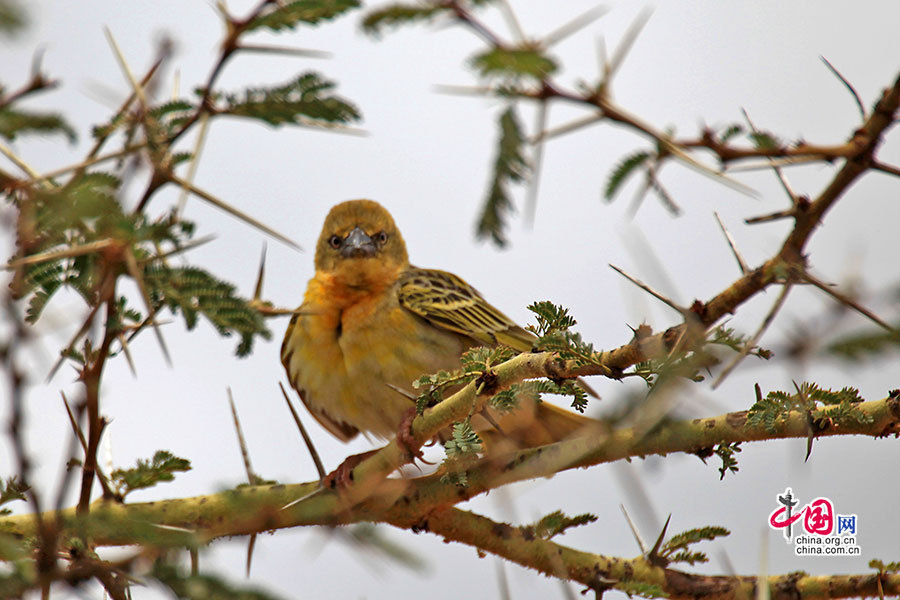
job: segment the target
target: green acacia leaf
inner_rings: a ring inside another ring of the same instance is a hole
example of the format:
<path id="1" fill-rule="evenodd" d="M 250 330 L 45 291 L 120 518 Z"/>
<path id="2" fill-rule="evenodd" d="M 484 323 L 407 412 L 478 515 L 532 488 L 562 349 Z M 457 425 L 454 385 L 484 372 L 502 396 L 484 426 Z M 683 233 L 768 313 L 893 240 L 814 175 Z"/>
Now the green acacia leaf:
<path id="1" fill-rule="evenodd" d="M 224 105 L 217 108 L 216 113 L 259 120 L 273 126 L 288 124 L 318 125 L 343 124 L 358 121 L 361 117 L 359 111 L 352 103 L 330 92 L 337 85 L 313 72 L 307 72 L 286 84 L 270 88 L 251 88 L 237 94 L 228 94 L 220 99 Z"/>
<path id="2" fill-rule="evenodd" d="M 241 339 L 236 351 L 237 356 L 245 356 L 250 353 L 254 340 L 258 336 L 268 340 L 272 333 L 266 328 L 260 313 L 249 305 L 248 301 L 236 295 L 235 287 L 231 284 L 220 280 L 204 270 L 194 267 L 173 268 L 158 264 L 152 264 L 145 267 L 143 276 L 151 299 L 155 306 L 167 306 L 174 314 L 181 313 L 189 330 L 195 327 L 200 315 L 204 316 L 220 335 L 227 336 L 237 333 Z"/>
<path id="3" fill-rule="evenodd" d="M 332 19 L 351 9 L 359 7 L 359 0 L 298 0 L 274 8 L 266 12 L 255 19 L 247 26 L 246 31 L 251 31 L 263 28 L 278 32 L 287 29 L 293 29 L 300 23 L 316 25 L 323 21 Z"/>
<path id="4" fill-rule="evenodd" d="M 63 134 L 72 144 L 78 139 L 75 131 L 64 119 L 60 114 L 52 113 L 24 112 L 7 107 L 0 109 L 0 136 L 12 141 L 19 135 L 28 134 Z"/>
<path id="5" fill-rule="evenodd" d="M 650 155 L 647 151 L 638 151 L 624 158 L 615 166 L 611 172 L 604 190 L 604 198 L 611 201 L 616 194 L 628 178 L 631 175 L 642 165 L 647 161 Z"/>
<path id="6" fill-rule="evenodd" d="M 393 4 L 367 13 L 362 22 L 362 27 L 365 32 L 372 35 L 378 35 L 388 28 L 430 20 L 439 14 L 448 12 L 449 8 L 438 5 Z"/>
<path id="7" fill-rule="evenodd" d="M 112 481 L 123 496 L 135 490 L 152 487 L 161 482 L 173 480 L 175 472 L 183 472 L 191 470 L 191 464 L 189 460 L 178 457 L 165 450 L 158 450 L 150 460 L 139 459 L 135 467 L 128 469 L 114 469 L 110 475 Z"/>
<path id="8" fill-rule="evenodd" d="M 499 77 L 515 79 L 521 77 L 527 77 L 542 80 L 557 71 L 558 65 L 554 60 L 542 54 L 540 50 L 532 47 L 510 48 L 500 48 L 496 47 L 474 56 L 471 60 L 472 65 L 482 77 Z"/>
<path id="9" fill-rule="evenodd" d="M 476 230 L 477 239 L 491 238 L 496 245 L 501 247 L 506 245 L 505 229 L 509 214 L 514 209 L 508 187 L 510 183 L 522 181 L 528 174 L 530 168 L 522 150 L 526 141 L 517 117 L 514 106 L 510 106 L 499 118 L 500 136 L 497 155 L 494 165 L 494 173 Z"/>

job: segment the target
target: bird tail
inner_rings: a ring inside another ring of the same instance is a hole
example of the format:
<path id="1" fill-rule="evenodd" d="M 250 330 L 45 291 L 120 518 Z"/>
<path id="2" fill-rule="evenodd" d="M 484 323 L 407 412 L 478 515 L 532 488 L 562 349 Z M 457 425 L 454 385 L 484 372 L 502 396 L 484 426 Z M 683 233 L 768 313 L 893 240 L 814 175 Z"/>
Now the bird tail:
<path id="1" fill-rule="evenodd" d="M 475 426 L 490 452 L 540 446 L 564 440 L 586 432 L 590 429 L 597 429 L 601 422 L 543 401 L 526 401 L 516 410 L 501 414 L 492 409 L 487 409 L 487 414 L 480 416 L 481 426 Z"/>

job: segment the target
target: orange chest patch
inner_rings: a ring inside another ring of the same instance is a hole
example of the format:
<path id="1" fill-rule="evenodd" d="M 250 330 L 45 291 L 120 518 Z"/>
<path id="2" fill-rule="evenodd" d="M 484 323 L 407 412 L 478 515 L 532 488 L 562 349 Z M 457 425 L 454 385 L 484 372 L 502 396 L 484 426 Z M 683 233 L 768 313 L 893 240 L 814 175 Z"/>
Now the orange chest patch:
<path id="1" fill-rule="evenodd" d="M 361 287 L 345 283 L 344 279 L 336 275 L 317 272 L 315 277 L 309 283 L 304 304 L 313 316 L 315 334 L 323 334 L 329 332 L 339 338 L 345 332 L 360 329 L 372 328 L 385 318 L 385 314 L 396 302 L 392 288 L 396 275 L 390 277 L 384 274 L 379 284 Z"/>

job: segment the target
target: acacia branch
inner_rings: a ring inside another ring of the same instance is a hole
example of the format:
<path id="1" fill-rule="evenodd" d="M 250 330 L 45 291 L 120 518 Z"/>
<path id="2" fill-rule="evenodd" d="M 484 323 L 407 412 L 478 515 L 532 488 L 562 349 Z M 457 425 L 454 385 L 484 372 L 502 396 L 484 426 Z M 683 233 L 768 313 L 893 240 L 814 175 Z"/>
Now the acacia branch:
<path id="1" fill-rule="evenodd" d="M 603 591 L 615 585 L 628 591 L 628 585 L 638 582 L 657 586 L 670 598 L 685 598 L 711 600 L 727 600 L 757 597 L 758 576 L 698 575 L 651 564 L 645 558 L 623 559 L 581 551 L 535 536 L 533 530 L 493 521 L 483 516 L 453 508 L 433 511 L 425 519 L 415 523 L 398 521 L 391 524 L 418 531 L 427 531 L 442 536 L 445 540 L 463 543 L 491 553 L 543 574 L 578 582 L 595 591 Z M 777 600 L 812 598 L 837 598 L 900 594 L 900 574 L 881 574 L 814 576 L 793 573 L 767 577 L 768 597 Z"/>
<path id="2" fill-rule="evenodd" d="M 506 484 L 551 475 L 565 469 L 579 468 L 623 459 L 684 452 L 706 457 L 717 444 L 808 437 L 810 422 L 817 423 L 816 436 L 866 435 L 874 438 L 900 434 L 900 398 L 894 396 L 852 405 L 866 419 L 835 421 L 829 415 L 838 407 L 828 407 L 810 412 L 791 412 L 771 429 L 748 423 L 746 411 L 723 414 L 714 418 L 671 421 L 659 425 L 649 432 L 637 427 L 599 433 L 592 427 L 576 437 L 545 446 L 483 458 L 466 472 L 469 484 L 466 488 L 442 481 L 440 473 L 414 479 L 386 479 L 350 512 L 345 491 L 320 490 L 318 482 L 246 487 L 210 495 L 154 502 L 125 504 L 109 501 L 93 505 L 89 515 L 77 515 L 74 508 L 43 515 L 45 519 L 54 515 L 67 530 L 89 531 L 92 542 L 99 546 L 149 543 L 154 545 L 191 546 L 224 536 L 244 535 L 282 528 L 311 525 L 334 525 L 365 521 L 412 524 L 437 511 Z M 34 535 L 35 515 L 27 514 L 0 518 L 0 532 L 23 538 Z"/>

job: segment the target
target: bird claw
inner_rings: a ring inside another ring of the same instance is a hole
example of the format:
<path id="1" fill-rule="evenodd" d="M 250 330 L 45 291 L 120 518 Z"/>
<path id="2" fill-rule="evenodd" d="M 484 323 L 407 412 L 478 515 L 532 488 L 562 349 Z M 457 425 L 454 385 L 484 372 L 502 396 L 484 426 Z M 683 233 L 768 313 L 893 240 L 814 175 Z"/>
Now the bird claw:
<path id="1" fill-rule="evenodd" d="M 321 481 L 322 487 L 328 489 L 343 489 L 347 487 L 352 483 L 353 479 L 352 473 L 353 469 L 366 459 L 373 455 L 378 450 L 374 450 L 349 456 L 334 470 L 325 476 Z"/>
<path id="2" fill-rule="evenodd" d="M 353 470 L 362 462 L 377 452 L 378 449 L 349 456 L 334 470 L 321 479 L 322 487 L 328 489 L 342 489 L 348 487 L 353 481 Z M 397 435 L 397 443 L 407 452 L 409 462 L 413 463 L 417 459 L 426 464 L 433 464 L 424 460 L 424 454 L 421 449 L 421 445 L 415 438 L 412 431 L 412 424 L 417 415 L 415 407 L 406 412 L 400 423 Z"/>
<path id="3" fill-rule="evenodd" d="M 404 415 L 399 427 L 397 435 L 397 441 L 400 446 L 408 452 L 409 462 L 413 462 L 417 459 L 428 464 L 424 459 L 424 454 L 421 449 L 421 445 L 415 438 L 412 431 L 412 424 L 418 414 L 415 407 L 411 407 Z"/>

